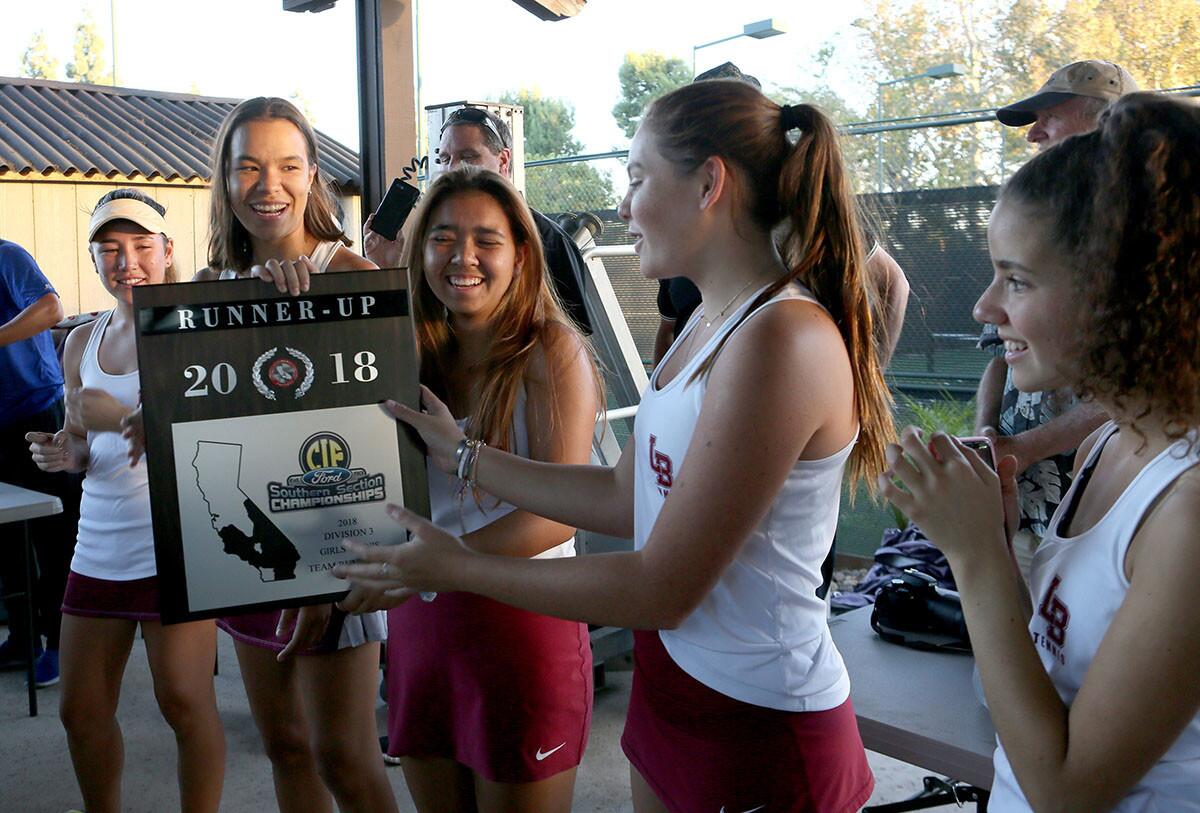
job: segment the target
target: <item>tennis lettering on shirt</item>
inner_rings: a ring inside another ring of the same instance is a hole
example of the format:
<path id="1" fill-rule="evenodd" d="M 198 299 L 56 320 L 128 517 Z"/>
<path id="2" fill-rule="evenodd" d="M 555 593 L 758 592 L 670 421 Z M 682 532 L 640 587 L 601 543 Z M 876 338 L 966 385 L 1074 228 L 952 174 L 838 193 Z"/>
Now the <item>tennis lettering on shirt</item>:
<path id="1" fill-rule="evenodd" d="M 1065 663 L 1065 656 L 1062 650 L 1065 645 L 1066 634 L 1070 619 L 1070 612 L 1068 607 L 1056 594 L 1062 581 L 1060 576 L 1055 575 L 1039 605 L 1038 610 L 1039 617 L 1046 622 L 1046 634 L 1033 633 L 1034 642 L 1049 652 L 1061 663 Z"/>

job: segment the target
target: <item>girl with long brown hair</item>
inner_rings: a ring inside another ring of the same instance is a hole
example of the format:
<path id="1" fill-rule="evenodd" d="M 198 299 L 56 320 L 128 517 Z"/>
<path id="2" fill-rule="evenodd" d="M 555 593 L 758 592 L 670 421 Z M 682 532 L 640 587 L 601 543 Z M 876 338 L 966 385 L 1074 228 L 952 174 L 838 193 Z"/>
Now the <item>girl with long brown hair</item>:
<path id="1" fill-rule="evenodd" d="M 849 700 L 849 681 L 827 626 L 819 569 L 833 539 L 845 469 L 855 481 L 879 472 L 891 430 L 889 401 L 872 336 L 867 279 L 851 193 L 831 122 L 809 105 L 781 107 L 744 82 L 713 80 L 678 89 L 653 103 L 629 149 L 630 187 L 618 210 L 636 241 L 642 272 L 653 280 L 683 273 L 701 290 L 703 304 L 655 371 L 641 402 L 631 439 L 615 468 L 551 465 L 525 460 L 465 438 L 433 391 L 424 393 L 425 414 L 394 405 L 392 412 L 422 433 L 435 466 L 544 517 L 613 536 L 634 538 L 635 551 L 548 561 L 489 556 L 464 546 L 444 531 L 396 508 L 396 520 L 415 532 L 415 542 L 377 553 L 354 549 L 365 562 L 339 571 L 359 584 L 346 606 L 412 590 L 467 590 L 540 613 L 635 629 L 635 679 L 623 742 L 629 761 L 636 810 L 858 810 L 874 786 Z M 781 257 L 771 234 L 782 223 L 786 225 Z"/>
<path id="2" fill-rule="evenodd" d="M 395 811 L 395 799 L 379 758 L 374 709 L 381 641 L 387 633 L 382 613 L 351 617 L 327 605 L 278 612 L 254 613 L 221 619 L 217 625 L 232 635 L 250 706 L 272 766 L 278 804 L 282 813 L 329 813 L 335 799 L 340 811 Z M 319 170 L 316 135 L 301 113 L 287 100 L 261 97 L 241 102 L 226 118 L 213 145 L 209 265 L 194 276 L 201 281 L 255 277 L 274 283 L 280 292 L 296 294 L 307 289 L 310 275 L 325 272 L 375 269 L 374 264 L 354 254 L 336 218 L 333 191 Z"/>
<path id="3" fill-rule="evenodd" d="M 587 739 L 591 714 L 592 666 L 587 625 L 544 616 L 468 592 L 443 592 L 432 602 L 408 601 L 388 612 L 389 753 L 401 761 L 409 790 L 421 813 L 522 810 L 570 813 L 575 776 Z M 543 463 L 582 464 L 588 462 L 601 387 L 589 347 L 552 292 L 535 221 L 515 188 L 498 174 L 468 166 L 442 175 L 429 191 L 413 225 L 409 267 L 423 383 L 444 400 L 463 432 L 474 440 Z M 573 528 L 534 515 L 431 469 L 429 490 L 434 523 L 461 537 L 471 549 L 490 555 L 541 559 L 574 557 Z"/>

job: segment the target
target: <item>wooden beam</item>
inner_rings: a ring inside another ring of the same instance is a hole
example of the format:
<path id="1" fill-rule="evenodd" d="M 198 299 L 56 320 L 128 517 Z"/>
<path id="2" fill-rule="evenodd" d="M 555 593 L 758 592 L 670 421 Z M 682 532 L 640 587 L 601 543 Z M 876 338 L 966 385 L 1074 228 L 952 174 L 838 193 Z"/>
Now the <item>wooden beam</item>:
<path id="1" fill-rule="evenodd" d="M 357 0 L 360 116 L 360 152 L 363 210 L 365 214 L 374 210 L 392 178 L 400 176 L 402 170 L 417 154 L 417 118 L 413 0 Z"/>
<path id="2" fill-rule="evenodd" d="M 512 0 L 517 4 L 542 20 L 551 21 L 558 21 L 575 16 L 581 12 L 586 4 L 586 0 Z"/>

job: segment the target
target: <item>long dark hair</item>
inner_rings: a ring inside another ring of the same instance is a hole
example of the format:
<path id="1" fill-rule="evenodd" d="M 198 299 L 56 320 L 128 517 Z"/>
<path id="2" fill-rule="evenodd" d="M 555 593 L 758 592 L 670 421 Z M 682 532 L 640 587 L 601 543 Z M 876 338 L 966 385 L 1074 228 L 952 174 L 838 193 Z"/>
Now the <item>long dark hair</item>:
<path id="1" fill-rule="evenodd" d="M 570 331 L 587 350 L 599 394 L 604 392 L 589 344 L 566 313 L 550 285 L 539 234 L 530 210 L 514 186 L 499 174 L 468 165 L 440 174 L 418 206 L 407 255 L 421 369 L 419 378 L 453 408 L 464 406 L 453 402 L 448 384 L 455 372 L 454 363 L 458 347 L 443 305 L 426 282 L 423 251 L 435 210 L 445 201 L 457 195 L 473 192 L 487 194 L 503 209 L 516 244 L 526 250 L 526 259 L 505 293 L 492 319 L 493 339 L 485 359 L 478 365 L 478 407 L 468 416 L 466 434 L 495 447 L 511 451 L 511 430 L 518 393 L 536 348 L 545 347 L 552 329 Z M 553 376 L 547 381 L 553 395 Z"/>
<path id="2" fill-rule="evenodd" d="M 1034 208 L 1049 226 L 1051 239 L 1071 270 L 1079 304 L 1075 338 L 1068 359 L 1077 392 L 1084 397 L 1099 396 L 1123 411 L 1134 406 L 1133 424 L 1154 410 L 1170 438 L 1180 438 L 1200 422 L 1200 109 L 1194 102 L 1141 92 L 1120 98 L 1102 117 L 1097 131 L 1068 139 L 1033 158 L 1015 174 L 1000 196 Z"/>
<path id="3" fill-rule="evenodd" d="M 734 194 L 747 196 L 736 203 L 761 228 L 781 235 L 779 248 L 788 271 L 758 296 L 742 318 L 794 280 L 804 284 L 829 312 L 841 334 L 850 358 L 860 436 L 849 466 L 851 482 L 864 481 L 873 490 L 876 473 L 884 469 L 884 446 L 893 436 L 890 395 L 884 379 L 872 327 L 871 294 L 856 206 L 832 124 L 818 109 L 809 105 L 790 106 L 786 111 L 749 84 L 732 80 L 710 80 L 682 87 L 654 101 L 643 120 L 663 155 L 683 171 L 693 170 L 715 155 L 731 166 L 743 182 L 734 186 Z M 707 375 L 731 330 L 699 367 L 695 376 Z M 788 137 L 792 131 L 799 131 L 795 144 Z"/>
<path id="4" fill-rule="evenodd" d="M 235 215 L 229 199 L 228 173 L 230 169 L 232 138 L 238 127 L 250 121 L 280 119 L 291 122 L 300 132 L 306 143 L 308 162 L 316 169 L 310 195 L 305 206 L 304 227 L 308 233 L 323 241 L 339 241 L 348 246 L 352 244 L 338 222 L 336 194 L 319 167 L 316 134 L 304 116 L 289 100 L 273 97 L 257 97 L 240 102 L 226 117 L 214 141 L 210 162 L 212 179 L 208 260 L 209 267 L 215 270 L 245 271 L 253 265 L 253 255 L 249 233 Z"/>

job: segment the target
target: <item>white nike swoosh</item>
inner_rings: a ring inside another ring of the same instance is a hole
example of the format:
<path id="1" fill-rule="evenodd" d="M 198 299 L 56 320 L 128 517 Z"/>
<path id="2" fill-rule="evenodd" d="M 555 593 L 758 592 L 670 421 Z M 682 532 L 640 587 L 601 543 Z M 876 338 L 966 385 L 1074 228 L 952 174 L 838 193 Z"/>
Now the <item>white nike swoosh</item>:
<path id="1" fill-rule="evenodd" d="M 542 761 L 565 746 L 565 740 L 563 743 L 545 752 L 544 752 L 539 748 L 535 755 L 537 761 Z"/>
<path id="2" fill-rule="evenodd" d="M 764 809 L 767 805 L 760 805 L 742 812 L 745 813 L 755 813 L 755 811 L 759 811 Z M 725 807 L 723 805 L 719 812 L 720 813 L 726 813 Z"/>

